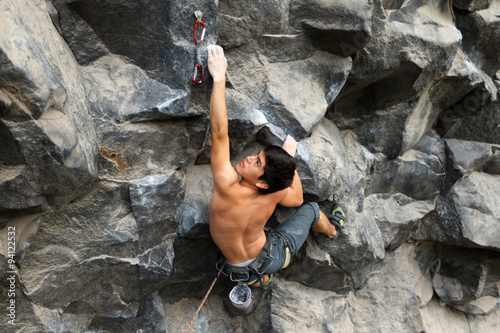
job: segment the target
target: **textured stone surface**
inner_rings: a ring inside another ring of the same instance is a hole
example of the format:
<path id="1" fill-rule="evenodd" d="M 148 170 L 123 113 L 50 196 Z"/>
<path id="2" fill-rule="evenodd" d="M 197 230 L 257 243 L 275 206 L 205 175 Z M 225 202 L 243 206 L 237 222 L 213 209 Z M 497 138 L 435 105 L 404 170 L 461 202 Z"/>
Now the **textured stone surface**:
<path id="1" fill-rule="evenodd" d="M 372 212 L 365 210 L 358 212 L 353 205 L 347 205 L 347 209 L 349 216 L 349 228 L 347 228 L 333 241 L 321 234 L 317 236 L 317 241 L 321 249 L 330 254 L 334 263 L 350 276 L 355 288 L 358 288 L 365 283 L 370 274 L 385 256 L 384 243 L 381 232 L 373 216 Z"/>
<path id="2" fill-rule="evenodd" d="M 89 116 L 89 107 L 78 64 L 74 58 L 71 50 L 54 28 L 45 7 L 45 3 L 41 1 L 22 4 L 10 1 L 2 5 L 1 18 L 4 23 L 0 33 L 0 59 L 2 63 L 0 82 L 2 112 L 0 112 L 0 192 L 0 211 L 29 209 L 40 212 L 59 207 L 88 191 L 90 185 L 97 177 L 97 158 L 96 133 Z M 33 31 L 44 32 L 36 35 Z"/>
<path id="3" fill-rule="evenodd" d="M 347 175 L 346 168 L 348 165 L 345 148 L 339 131 L 335 125 L 325 118 L 318 126 L 309 138 L 304 139 L 297 147 L 297 155 L 298 171 L 301 178 L 304 194 L 309 200 L 319 201 L 323 201 L 329 198 L 334 191 L 342 191 L 346 181 Z M 324 168 L 324 165 L 329 165 L 329 168 Z"/>
<path id="4" fill-rule="evenodd" d="M 430 201 L 418 201 L 410 198 L 401 193 L 396 194 L 374 194 L 365 198 L 364 204 L 364 208 L 372 213 L 377 224 L 381 231 L 384 241 L 384 247 L 393 250 L 397 248 L 410 238 L 410 232 L 415 223 L 428 213 L 434 209 L 434 204 Z"/>
<path id="5" fill-rule="evenodd" d="M 500 56 L 500 46 L 493 41 L 498 40 L 500 33 L 500 22 L 498 18 L 498 13 L 500 9 L 500 3 L 497 1 L 492 1 L 490 6 L 483 5 L 483 8 L 476 8 L 477 10 L 470 13 L 457 10 L 455 11 L 457 28 L 462 32 L 463 38 L 462 48 L 466 54 L 470 57 L 472 61 L 488 75 L 492 77 L 500 68 L 500 64 L 498 60 Z M 481 31 L 481 35 L 476 35 L 477 31 Z"/>
<path id="6" fill-rule="evenodd" d="M 414 276 L 421 274 L 420 270 L 414 271 L 415 266 L 412 263 L 412 247 L 405 245 L 394 252 L 389 253 L 386 257 L 381 267 L 374 275 L 369 278 L 365 287 L 356 293 L 356 298 L 352 300 L 352 307 L 349 312 L 352 317 L 353 326 L 360 332 L 371 332 L 375 322 L 381 331 L 420 331 L 423 329 L 419 306 L 419 301 L 413 287 L 412 288 Z"/>
<path id="7" fill-rule="evenodd" d="M 335 54 L 346 57 L 354 54 L 364 48 L 371 38 L 371 23 L 372 5 L 371 1 L 355 0 L 357 1 L 338 1 L 332 2 L 317 0 L 307 2 L 292 0 L 290 4 L 290 20 L 292 25 L 295 30 L 303 30 L 311 39 L 314 46 L 319 49 Z"/>
<path id="8" fill-rule="evenodd" d="M 210 166 L 204 165 L 202 166 L 194 166 L 189 169 L 186 178 L 186 193 L 183 201 L 181 223 L 179 227 L 179 235 L 184 237 L 203 238 L 209 238 L 210 202 L 210 194 L 213 188 L 213 178 Z"/>
<path id="9" fill-rule="evenodd" d="M 498 241 L 499 226 L 498 222 L 500 218 L 496 201 L 498 196 L 499 182 L 499 176 L 474 171 L 469 177 L 462 178 L 455 183 L 446 197 L 440 196 L 437 201 L 436 209 L 423 220 L 422 228 L 415 234 L 418 239 L 434 241 L 447 244 L 458 244 L 470 247 L 481 247 L 498 249 L 500 245 Z"/>
<path id="10" fill-rule="evenodd" d="M 333 240 L 313 231 L 288 268 L 278 273 L 268 290 L 253 289 L 255 307 L 247 316 L 238 316 L 227 297 L 235 283 L 221 275 L 191 329 L 200 332 L 496 332 L 500 326 L 499 204 L 500 146 L 499 1 L 481 0 L 355 0 L 183 1 L 147 0 L 4 0 L 0 8 L 0 245 L 0 293 L 8 296 L 10 271 L 16 271 L 16 326 L 9 325 L 5 310 L 0 314 L 0 332 L 184 332 L 214 279 L 218 251 L 209 234 L 211 188 L 209 107 L 211 82 L 206 62 L 206 45 L 220 43 L 228 58 L 227 99 L 232 164 L 270 144 L 281 145 L 287 134 L 298 140 L 297 162 L 306 200 L 316 200 L 327 214 L 334 200 L 341 200 L 347 208 L 346 228 Z M 195 9 L 202 11 L 207 30 L 199 51 L 205 75 L 201 85 L 192 82 L 196 51 L 193 35 Z M 289 216 L 294 209 L 279 208 L 267 224 L 272 228 Z M 0 298 L 0 307 L 6 310 L 10 297 Z M 15 252 L 9 241 L 16 240 Z"/>
<path id="11" fill-rule="evenodd" d="M 462 9 L 472 12 L 488 8 L 495 1 L 493 0 L 453 0 L 453 6 Z"/>
<path id="12" fill-rule="evenodd" d="M 270 315 L 271 327 L 273 332 L 288 332 L 293 331 L 310 332 L 341 330 L 349 330 L 353 328 L 347 313 L 347 301 L 346 297 L 336 295 L 335 293 L 321 290 L 306 288 L 297 283 L 278 280 L 273 287 L 271 294 L 271 310 Z"/>
<path id="13" fill-rule="evenodd" d="M 361 142 L 375 152 L 381 152 L 393 158 L 403 153 L 406 149 L 401 146 L 402 139 L 405 135 L 407 119 L 413 113 L 419 113 L 420 104 L 425 103 L 425 95 L 420 97 L 420 101 L 416 98 L 435 80 L 439 79 L 450 69 L 461 40 L 461 34 L 454 25 L 450 7 L 445 2 L 425 1 L 407 1 L 400 9 L 385 12 L 380 1 L 374 1 L 372 35 L 376 36 L 357 54 L 353 63 L 353 68 L 339 96 L 330 108 L 327 117 L 336 120 L 340 129 L 352 128 Z M 424 129 L 419 132 L 424 133 L 430 125 L 424 122 Z M 390 122 L 390 127 L 385 127 L 386 122 Z M 440 13 L 434 16 L 430 13 Z M 414 144 L 419 138 L 413 140 Z"/>
<path id="14" fill-rule="evenodd" d="M 445 174 L 443 164 L 444 156 L 438 153 L 427 154 L 423 152 L 415 150 L 409 150 L 400 157 L 380 163 L 374 164 L 371 183 L 366 189 L 367 193 L 401 193 L 411 198 L 418 200 L 434 200 L 437 196 L 444 179 Z"/>
<path id="15" fill-rule="evenodd" d="M 287 128 L 289 134 L 299 139 L 304 138 L 321 120 L 325 114 L 327 107 L 339 93 L 349 73 L 351 66 L 350 60 L 322 52 L 316 52 L 312 57 L 300 62 L 292 62 L 281 64 L 276 63 L 268 65 L 266 69 L 268 80 L 264 97 L 259 106 L 274 125 Z"/>

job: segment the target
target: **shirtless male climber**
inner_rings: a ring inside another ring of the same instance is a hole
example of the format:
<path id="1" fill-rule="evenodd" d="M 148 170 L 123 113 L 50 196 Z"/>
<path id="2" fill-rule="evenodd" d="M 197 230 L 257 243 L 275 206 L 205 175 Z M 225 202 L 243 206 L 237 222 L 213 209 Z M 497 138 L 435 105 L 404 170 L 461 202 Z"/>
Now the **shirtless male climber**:
<path id="1" fill-rule="evenodd" d="M 208 67 L 213 80 L 213 86 L 210 104 L 210 119 L 212 139 L 211 156 L 211 166 L 214 179 L 214 187 L 211 201 L 210 228 L 211 236 L 225 258 L 224 262 L 232 280 L 264 288 L 276 271 L 289 265 L 291 256 L 295 255 L 306 240 L 310 227 L 330 237 L 335 237 L 344 224 L 345 216 L 343 208 L 335 203 L 329 218 L 321 212 L 317 203 L 303 203 L 302 185 L 297 172 L 294 158 L 297 142 L 288 135 L 282 147 L 271 145 L 253 156 L 248 156 L 233 168 L 230 162 L 230 148 L 228 132 L 228 122 L 225 98 L 225 78 L 227 63 L 223 50 L 220 46 L 208 46 Z M 264 232 L 264 226 L 275 210 L 277 204 L 287 207 L 300 207 L 291 217 L 269 232 Z"/>

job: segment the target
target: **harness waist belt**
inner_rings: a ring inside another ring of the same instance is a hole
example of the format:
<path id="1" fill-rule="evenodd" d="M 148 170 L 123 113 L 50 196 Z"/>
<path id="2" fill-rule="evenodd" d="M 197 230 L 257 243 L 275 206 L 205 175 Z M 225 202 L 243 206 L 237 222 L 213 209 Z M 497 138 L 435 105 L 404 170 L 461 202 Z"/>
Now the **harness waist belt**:
<path id="1" fill-rule="evenodd" d="M 271 246 L 270 238 L 267 230 L 265 233 L 266 237 L 266 241 L 262 249 L 259 254 L 252 262 L 245 266 L 241 266 L 232 264 L 225 260 L 226 265 L 229 269 L 230 273 L 243 274 L 247 275 L 249 271 L 256 270 L 261 267 L 267 258 L 270 252 Z"/>

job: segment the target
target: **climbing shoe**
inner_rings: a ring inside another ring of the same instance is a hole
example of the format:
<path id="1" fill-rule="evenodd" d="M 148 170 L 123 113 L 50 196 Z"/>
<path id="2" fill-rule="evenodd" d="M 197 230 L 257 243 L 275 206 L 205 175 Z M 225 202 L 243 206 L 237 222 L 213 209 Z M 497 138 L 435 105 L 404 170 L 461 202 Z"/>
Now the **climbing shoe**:
<path id="1" fill-rule="evenodd" d="M 336 235 L 334 237 L 335 239 L 339 235 L 344 226 L 346 218 L 346 210 L 343 206 L 338 203 L 334 203 L 330 214 L 328 217 L 330 223 L 334 225 L 337 231 Z"/>

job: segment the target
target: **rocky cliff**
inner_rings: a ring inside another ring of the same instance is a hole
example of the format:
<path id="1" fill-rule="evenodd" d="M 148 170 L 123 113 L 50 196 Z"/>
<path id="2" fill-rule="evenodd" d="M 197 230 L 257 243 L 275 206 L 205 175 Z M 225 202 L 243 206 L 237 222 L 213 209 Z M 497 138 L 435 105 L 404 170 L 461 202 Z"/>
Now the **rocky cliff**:
<path id="1" fill-rule="evenodd" d="M 194 0 L 0 0 L 0 228 L 2 251 L 0 258 L 0 328 L 5 332 L 184 332 L 215 275 L 216 250 L 208 231 L 211 189 L 209 111 L 211 81 L 206 66 L 206 44 L 223 45 L 228 59 L 227 101 L 232 155 L 235 162 L 271 143 L 280 144 L 288 133 L 299 142 L 297 158 L 306 200 L 317 201 L 325 209 L 334 200 L 344 201 L 349 213 L 346 231 L 333 241 L 313 232 L 290 267 L 281 272 L 267 291 L 254 290 L 256 306 L 248 316 L 237 315 L 226 298 L 234 283 L 221 276 L 192 327 L 194 332 L 492 332 L 500 330 L 500 104 L 497 97 L 500 84 L 500 0 Z M 200 50 L 205 72 L 202 85 L 192 82 L 196 51 L 193 34 L 196 10 L 202 11 L 207 31 Z M 268 225 L 275 226 L 292 212 L 279 207 Z"/>

